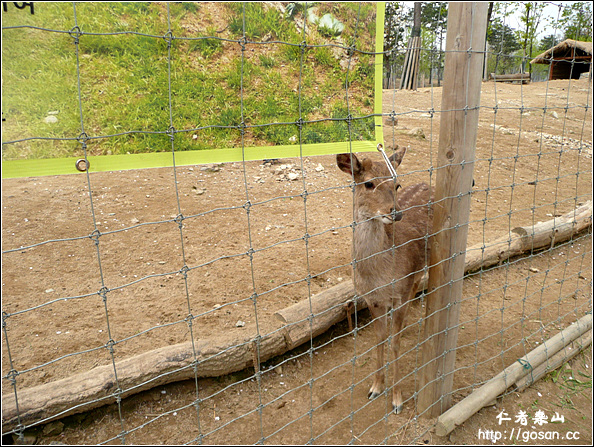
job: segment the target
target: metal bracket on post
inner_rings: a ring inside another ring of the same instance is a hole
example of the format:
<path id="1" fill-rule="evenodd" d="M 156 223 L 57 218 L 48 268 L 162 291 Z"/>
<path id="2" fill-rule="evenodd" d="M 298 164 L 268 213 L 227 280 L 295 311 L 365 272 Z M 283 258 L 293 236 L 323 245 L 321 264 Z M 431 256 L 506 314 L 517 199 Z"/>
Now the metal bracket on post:
<path id="1" fill-rule="evenodd" d="M 382 155 L 390 173 L 392 176 L 395 181 L 397 177 L 397 174 L 394 167 L 390 161 L 383 148 L 383 144 L 379 143 L 378 142 L 377 149 Z"/>

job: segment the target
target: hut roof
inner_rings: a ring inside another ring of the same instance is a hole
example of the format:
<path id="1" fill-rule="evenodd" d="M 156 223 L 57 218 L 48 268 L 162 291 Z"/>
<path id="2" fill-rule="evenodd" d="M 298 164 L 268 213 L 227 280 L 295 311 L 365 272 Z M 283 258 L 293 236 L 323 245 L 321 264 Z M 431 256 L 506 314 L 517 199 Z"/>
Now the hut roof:
<path id="1" fill-rule="evenodd" d="M 592 42 L 578 41 L 570 39 L 567 39 L 534 58 L 530 63 L 533 64 L 537 63 L 544 64 L 549 64 L 554 57 L 564 57 L 570 54 L 571 49 L 575 48 L 580 50 L 588 55 L 592 56 Z"/>

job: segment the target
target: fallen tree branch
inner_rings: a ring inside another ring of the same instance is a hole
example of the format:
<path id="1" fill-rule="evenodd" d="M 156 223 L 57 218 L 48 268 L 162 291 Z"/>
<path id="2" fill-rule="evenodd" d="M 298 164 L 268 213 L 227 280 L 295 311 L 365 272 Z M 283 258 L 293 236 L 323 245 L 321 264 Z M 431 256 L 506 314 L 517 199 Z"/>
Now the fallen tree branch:
<path id="1" fill-rule="evenodd" d="M 10 431 L 20 424 L 24 426 L 42 423 L 113 403 L 122 398 L 165 384 L 197 377 L 214 377 L 229 374 L 250 367 L 260 368 L 255 363 L 255 358 L 262 362 L 286 352 L 310 340 L 345 318 L 346 314 L 345 304 L 355 296 L 352 284 L 349 280 L 275 313 L 283 327 L 259 339 L 259 357 L 254 355 L 255 338 L 237 339 L 223 333 L 210 338 L 159 348 L 115 363 L 120 391 L 116 390 L 116 385 L 113 365 L 102 366 L 56 381 L 25 389 L 18 389 L 18 411 L 14 393 L 5 393 L 2 398 L 2 426 L 4 431 Z M 466 255 L 465 271 L 472 271 L 496 264 L 527 251 L 540 249 L 568 239 L 591 225 L 592 205 L 590 201 L 575 210 L 560 217 L 532 226 L 515 228 L 509 234 L 486 245 L 480 244 L 468 248 Z M 357 299 L 357 311 L 365 308 L 367 303 L 362 299 Z M 426 287 L 426 277 L 421 287 Z"/>

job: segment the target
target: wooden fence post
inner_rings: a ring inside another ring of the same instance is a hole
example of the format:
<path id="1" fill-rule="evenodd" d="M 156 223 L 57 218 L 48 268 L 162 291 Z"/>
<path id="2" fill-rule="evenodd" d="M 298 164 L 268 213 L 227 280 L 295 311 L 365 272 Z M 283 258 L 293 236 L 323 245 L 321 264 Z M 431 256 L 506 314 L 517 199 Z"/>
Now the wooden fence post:
<path id="1" fill-rule="evenodd" d="M 426 316 L 424 331 L 425 340 L 422 347 L 422 366 L 420 370 L 420 385 L 418 401 L 418 412 L 428 417 L 436 417 L 451 406 L 451 397 L 457 340 L 459 315 L 468 227 L 469 213 L 479 112 L 483 58 L 488 2 L 450 2 L 448 14 L 445 63 L 437 163 L 436 170 L 433 233 L 429 241 L 431 248 Z"/>

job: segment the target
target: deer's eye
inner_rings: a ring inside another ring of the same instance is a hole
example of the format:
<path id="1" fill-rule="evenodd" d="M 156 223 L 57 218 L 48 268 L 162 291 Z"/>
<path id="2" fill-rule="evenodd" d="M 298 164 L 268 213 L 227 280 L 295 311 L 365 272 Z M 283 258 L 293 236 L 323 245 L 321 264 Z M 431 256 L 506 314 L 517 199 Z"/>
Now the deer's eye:
<path id="1" fill-rule="evenodd" d="M 368 181 L 364 183 L 365 188 L 368 189 L 373 189 L 374 187 L 374 186 L 373 182 L 369 181 Z"/>

